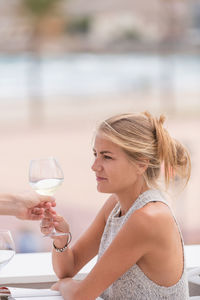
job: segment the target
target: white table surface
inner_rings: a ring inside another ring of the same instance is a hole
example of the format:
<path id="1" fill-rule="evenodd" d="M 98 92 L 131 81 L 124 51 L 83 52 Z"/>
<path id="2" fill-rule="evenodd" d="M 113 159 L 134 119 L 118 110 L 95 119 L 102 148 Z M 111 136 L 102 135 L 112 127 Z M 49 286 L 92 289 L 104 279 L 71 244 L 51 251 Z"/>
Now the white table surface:
<path id="1" fill-rule="evenodd" d="M 57 277 L 54 272 L 51 261 L 51 252 L 43 252 L 41 253 L 34 253 L 16 254 L 13 258 L 0 272 L 0 285 L 24 283 L 34 283 L 49 282 L 53 282 L 57 281 Z M 96 257 L 82 268 L 79 272 L 75 277 L 77 279 L 81 279 L 91 270 L 94 265 L 96 261 Z"/>
<path id="2" fill-rule="evenodd" d="M 13 284 L 39 283 L 52 282 L 58 281 L 57 278 L 53 270 L 51 260 L 51 252 L 44 252 L 42 253 L 38 253 L 16 254 L 14 257 L 0 272 L 0 285 Z M 185 250 L 186 266 L 188 269 L 196 267 L 200 267 L 200 245 L 185 245 Z M 75 278 L 80 279 L 92 269 L 96 262 L 96 257 L 87 264 L 87 265 L 82 268 Z"/>

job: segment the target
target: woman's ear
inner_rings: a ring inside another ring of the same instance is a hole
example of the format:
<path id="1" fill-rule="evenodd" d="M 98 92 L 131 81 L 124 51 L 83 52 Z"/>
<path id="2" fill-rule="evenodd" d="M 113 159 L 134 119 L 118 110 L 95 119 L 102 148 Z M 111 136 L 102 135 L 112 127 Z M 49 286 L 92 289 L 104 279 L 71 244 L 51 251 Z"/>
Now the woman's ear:
<path id="1" fill-rule="evenodd" d="M 148 167 L 149 163 L 149 160 L 148 159 L 144 159 L 143 161 L 137 163 L 138 170 L 138 174 L 141 175 L 143 175 Z"/>

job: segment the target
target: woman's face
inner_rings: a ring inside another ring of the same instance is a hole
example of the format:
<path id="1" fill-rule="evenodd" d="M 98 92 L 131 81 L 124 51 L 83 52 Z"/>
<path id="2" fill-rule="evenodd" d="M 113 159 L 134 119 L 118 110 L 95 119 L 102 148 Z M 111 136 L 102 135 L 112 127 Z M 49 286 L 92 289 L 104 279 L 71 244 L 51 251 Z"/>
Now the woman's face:
<path id="1" fill-rule="evenodd" d="M 98 133 L 95 139 L 94 148 L 93 148 L 95 159 L 91 169 L 96 173 L 97 187 L 97 191 L 104 193 L 119 193 L 125 191 L 130 188 L 132 188 L 134 184 L 136 184 L 139 175 L 137 165 L 130 162 L 127 156 L 119 146 L 113 143 L 107 139 L 100 133 Z"/>

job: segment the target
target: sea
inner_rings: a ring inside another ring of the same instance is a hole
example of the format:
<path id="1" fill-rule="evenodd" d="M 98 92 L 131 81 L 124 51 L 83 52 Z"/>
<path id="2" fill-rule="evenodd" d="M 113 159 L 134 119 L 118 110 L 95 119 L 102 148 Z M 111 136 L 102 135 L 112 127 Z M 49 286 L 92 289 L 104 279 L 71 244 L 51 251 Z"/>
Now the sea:
<path id="1" fill-rule="evenodd" d="M 142 54 L 138 53 L 130 54 L 103 54 L 77 53 L 55 56 L 48 56 L 34 57 L 27 54 L 19 55 L 0 55 L 0 102 L 4 101 L 8 99 L 12 101 L 20 101 L 25 99 L 32 94 L 42 93 L 44 100 L 50 98 L 55 99 L 59 96 L 91 96 L 99 94 L 116 93 L 146 92 L 160 90 L 166 90 L 173 89 L 174 92 L 180 94 L 198 92 L 200 89 L 199 81 L 200 77 L 200 56 L 196 55 L 184 55 L 176 54 L 163 56 L 155 54 Z"/>

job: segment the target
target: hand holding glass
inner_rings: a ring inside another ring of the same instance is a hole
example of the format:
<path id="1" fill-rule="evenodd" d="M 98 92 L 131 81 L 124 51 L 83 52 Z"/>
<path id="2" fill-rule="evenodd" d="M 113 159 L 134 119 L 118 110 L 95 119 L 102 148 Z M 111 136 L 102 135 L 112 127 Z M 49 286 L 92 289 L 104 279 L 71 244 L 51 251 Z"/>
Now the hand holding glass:
<path id="1" fill-rule="evenodd" d="M 60 185 L 61 185 L 64 179 L 64 176 L 61 168 L 55 158 L 52 157 L 50 158 L 34 160 L 33 159 L 30 163 L 29 174 L 29 180 L 30 184 L 32 187 L 38 194 L 43 195 L 47 195 L 52 196 Z M 49 234 L 49 230 L 51 226 L 53 220 L 48 217 L 44 217 L 42 221 L 41 222 L 41 227 L 44 233 L 46 230 L 46 232 L 45 236 L 55 236 L 68 235 L 65 233 L 57 233 L 54 227 L 52 227 L 52 230 Z"/>
<path id="2" fill-rule="evenodd" d="M 14 242 L 12 238 L 11 232 L 8 230 L 0 230 L 0 269 L 4 267 L 13 257 L 15 254 L 15 247 Z"/>

